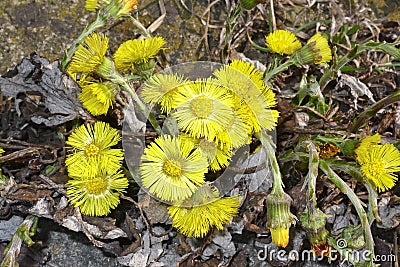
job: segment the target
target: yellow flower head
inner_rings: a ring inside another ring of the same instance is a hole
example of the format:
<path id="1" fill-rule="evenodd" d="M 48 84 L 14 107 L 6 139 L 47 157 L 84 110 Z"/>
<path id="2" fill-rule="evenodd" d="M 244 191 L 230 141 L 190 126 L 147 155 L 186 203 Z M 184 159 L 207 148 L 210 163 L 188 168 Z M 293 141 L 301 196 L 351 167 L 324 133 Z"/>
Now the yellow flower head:
<path id="1" fill-rule="evenodd" d="M 155 37 L 147 38 L 143 40 L 139 40 L 135 39 L 133 40 L 129 40 L 121 44 L 117 50 L 114 55 L 114 59 L 117 70 L 123 72 L 135 67 L 136 64 L 144 63 L 155 57 L 161 48 L 162 49 L 166 42 L 162 37 Z"/>
<path id="2" fill-rule="evenodd" d="M 77 73 L 75 72 L 84 73 L 89 73 L 94 72 L 102 65 L 105 60 L 105 56 L 108 46 L 108 38 L 103 34 L 93 33 L 85 38 L 84 43 L 79 45 L 71 61 L 68 71 L 72 73 Z"/>
<path id="3" fill-rule="evenodd" d="M 92 168 L 81 168 L 80 163 L 87 160 L 89 166 L 99 166 L 101 170 L 113 169 L 115 170 L 121 168 L 121 162 L 123 159 L 123 151 L 120 149 L 112 149 L 111 147 L 117 144 L 122 139 L 117 129 L 111 128 L 108 123 L 101 122 L 97 122 L 93 125 L 88 124 L 86 125 L 82 125 L 75 130 L 75 132 L 70 135 L 66 143 L 73 148 L 73 153 L 68 155 L 66 162 L 65 160 L 70 175 L 78 175 L 92 172 Z"/>
<path id="4" fill-rule="evenodd" d="M 165 201 L 175 201 L 187 198 L 191 196 L 198 186 L 204 184 L 204 175 L 207 171 L 208 164 L 207 159 L 198 149 L 194 149 L 194 145 L 189 142 L 185 142 L 179 137 L 172 137 L 167 135 L 163 135 L 154 140 L 144 151 L 140 168 L 143 186 L 147 188 L 154 195 Z"/>
<path id="5" fill-rule="evenodd" d="M 78 96 L 79 100 L 81 101 L 83 105 L 92 115 L 96 116 L 104 114 L 107 114 L 108 109 L 112 106 L 113 102 L 115 99 L 115 94 L 117 93 L 117 89 L 114 84 L 108 82 L 91 83 L 82 87 L 82 92 Z"/>
<path id="6" fill-rule="evenodd" d="M 152 105 L 158 103 L 160 106 L 162 112 L 169 113 L 172 109 L 175 97 L 176 96 L 178 87 L 183 84 L 188 82 L 184 77 L 174 74 L 155 74 L 148 80 L 144 83 L 141 94 L 143 101 Z"/>
<path id="7" fill-rule="evenodd" d="M 316 33 L 315 35 L 310 38 L 307 42 L 306 46 L 311 48 L 311 49 L 313 56 L 313 63 L 316 64 L 320 64 L 325 63 L 331 61 L 332 57 L 331 49 L 330 48 L 328 42 L 320 33 Z"/>
<path id="8" fill-rule="evenodd" d="M 96 12 L 98 10 L 102 8 L 105 8 L 106 13 L 108 13 L 114 19 L 118 19 L 122 17 L 129 16 L 132 11 L 137 9 L 138 0 L 86 0 L 85 7 L 88 11 Z"/>
<path id="9" fill-rule="evenodd" d="M 5 152 L 3 148 L 0 147 L 0 157 L 2 154 L 3 153 Z"/>
<path id="10" fill-rule="evenodd" d="M 113 14 L 115 19 L 117 19 L 125 16 L 129 16 L 131 12 L 137 9 L 138 0 L 119 0 L 115 1 L 117 2 L 119 9 L 115 14 Z"/>
<path id="11" fill-rule="evenodd" d="M 286 247 L 288 243 L 289 239 L 289 229 L 291 225 L 295 223 L 296 218 L 290 211 L 290 206 L 292 199 L 286 193 L 280 194 L 276 192 L 271 192 L 267 197 L 267 224 L 270 229 L 272 239 L 275 245 L 282 247 Z"/>
<path id="12" fill-rule="evenodd" d="M 277 53 L 283 55 L 283 54 L 290 55 L 302 47 L 301 43 L 297 40 L 296 36 L 292 32 L 285 30 L 276 30 L 268 35 L 267 37 L 266 35 L 266 45 L 272 52 Z"/>
<path id="13" fill-rule="evenodd" d="M 206 156 L 211 170 L 216 171 L 220 170 L 228 165 L 232 154 L 231 146 L 223 145 L 219 146 L 214 142 L 208 140 L 204 138 L 194 138 L 187 134 L 181 133 L 181 137 L 184 142 L 191 142 L 194 146 L 194 147 L 199 149 L 201 153 Z"/>
<path id="14" fill-rule="evenodd" d="M 236 197 L 226 197 L 220 198 L 218 192 L 215 188 L 208 185 L 199 188 L 190 198 L 175 204 L 167 208 L 170 216 L 173 222 L 172 225 L 180 232 L 188 237 L 204 237 L 214 226 L 219 230 L 224 230 L 224 225 L 230 222 L 233 216 L 237 214 L 240 203 L 240 200 Z"/>
<path id="15" fill-rule="evenodd" d="M 98 171 L 90 174 L 91 175 L 77 176 L 72 175 L 70 180 L 67 183 L 68 187 L 66 191 L 70 201 L 75 207 L 79 207 L 82 214 L 93 216 L 101 216 L 109 214 L 111 209 L 115 208 L 119 203 L 119 196 L 125 191 L 128 186 L 128 181 L 123 175 L 122 170 L 118 171 L 109 169 L 102 169 L 100 166 L 90 167 Z"/>
<path id="16" fill-rule="evenodd" d="M 362 157 L 366 155 L 372 145 L 376 145 L 380 143 L 381 142 L 381 138 L 379 134 L 377 133 L 378 134 L 368 136 L 364 138 L 359 142 L 358 146 L 354 151 L 356 158 L 357 161 Z"/>
<path id="17" fill-rule="evenodd" d="M 236 71 L 237 71 L 244 75 L 244 77 L 247 82 L 252 82 L 252 85 L 256 87 L 260 91 L 264 97 L 266 103 L 269 108 L 276 106 L 277 102 L 274 94 L 270 87 L 265 84 L 263 80 L 263 72 L 262 72 L 249 62 L 245 62 L 241 60 L 234 60 L 228 65 L 231 67 Z M 235 88 L 234 92 L 240 96 L 244 99 L 246 99 L 246 94 L 241 95 L 239 88 L 236 89 L 232 84 L 233 83 L 226 83 L 225 81 L 224 85 L 227 84 L 231 85 L 232 88 Z M 259 93 L 257 90 L 253 89 L 247 93 L 252 93 L 258 95 Z"/>
<path id="18" fill-rule="evenodd" d="M 361 157 L 357 157 L 357 160 L 361 166 L 361 171 L 365 177 L 371 181 L 377 188 L 378 192 L 385 191 L 392 188 L 395 184 L 398 178 L 392 174 L 400 171 L 400 152 L 394 145 L 390 144 L 384 144 L 382 145 L 370 145 L 368 151 L 364 151 L 365 154 Z"/>
<path id="19" fill-rule="evenodd" d="M 178 126 L 186 132 L 197 138 L 204 137 L 210 140 L 214 139 L 216 135 L 226 130 L 229 122 L 234 117 L 233 106 L 233 100 L 231 95 L 226 89 L 215 83 L 210 79 L 206 80 L 199 80 L 195 82 L 184 85 L 178 88 L 174 103 L 176 106 L 176 110 L 172 115 L 178 122 Z"/>
<path id="20" fill-rule="evenodd" d="M 269 109 L 277 104 L 273 91 L 264 84 L 262 80 L 258 79 L 259 76 L 258 71 L 254 71 L 247 62 L 237 61 L 232 65 L 226 65 L 214 73 L 217 78 L 219 83 L 230 90 L 234 98 L 234 108 L 237 113 L 245 115 L 245 117 L 241 118 L 244 122 L 249 124 L 251 128 L 254 132 L 258 132 L 262 128 L 269 130 L 273 129 L 276 125 L 279 115 L 278 111 Z"/>
<path id="21" fill-rule="evenodd" d="M 243 109 L 239 110 L 235 110 L 235 115 L 232 120 L 228 121 L 228 125 L 226 130 L 216 135 L 215 141 L 219 146 L 226 147 L 231 147 L 233 150 L 240 147 L 251 142 L 251 138 L 250 136 L 251 130 L 251 126 L 247 123 L 246 123 L 241 119 L 248 118 L 247 114 L 242 113 Z"/>

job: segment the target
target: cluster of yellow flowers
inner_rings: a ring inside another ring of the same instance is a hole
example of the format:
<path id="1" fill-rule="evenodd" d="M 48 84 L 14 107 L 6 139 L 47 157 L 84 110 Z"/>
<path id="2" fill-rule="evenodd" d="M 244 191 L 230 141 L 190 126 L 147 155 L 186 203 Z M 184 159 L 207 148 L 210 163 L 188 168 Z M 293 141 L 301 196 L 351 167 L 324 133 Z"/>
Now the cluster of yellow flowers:
<path id="1" fill-rule="evenodd" d="M 128 180 L 124 176 L 121 169 L 123 157 L 123 153 L 122 149 L 110 148 L 116 145 L 122 139 L 117 129 L 111 128 L 107 123 L 101 122 L 97 122 L 92 125 L 90 124 L 79 126 L 69 137 L 66 143 L 72 148 L 72 152 L 67 156 L 66 163 L 70 179 L 67 183 L 68 186 L 67 191 L 70 201 L 75 207 L 79 207 L 83 214 L 93 216 L 99 216 L 106 215 L 119 204 L 119 195 L 124 192 L 128 185 Z"/>
<path id="2" fill-rule="evenodd" d="M 92 114 L 96 116 L 106 114 L 112 105 L 119 90 L 119 85 L 114 81 L 120 77 L 117 71 L 125 72 L 131 70 L 131 71 L 155 57 L 155 56 L 164 45 L 166 41 L 161 37 L 157 37 L 147 38 L 143 40 L 129 40 L 121 44 L 113 56 L 114 62 L 106 56 L 108 45 L 108 39 L 104 34 L 94 33 L 85 38 L 84 43 L 79 45 L 75 53 L 69 66 L 68 71 L 82 89 L 82 91 L 78 96 L 84 107 Z"/>
<path id="3" fill-rule="evenodd" d="M 379 133 L 371 136 L 368 136 L 361 140 L 359 145 L 355 151 L 356 161 L 360 164 L 360 168 L 363 175 L 375 185 L 378 192 L 386 191 L 394 186 L 398 178 L 392 174 L 400 171 L 400 151 L 392 144 L 379 144 L 381 140 Z"/>
<path id="4" fill-rule="evenodd" d="M 213 77 L 192 81 L 176 74 L 157 74 L 153 76 L 144 84 L 141 95 L 145 102 L 152 105 L 158 104 L 161 111 L 172 116 L 177 122 L 180 132 L 178 136 L 163 135 L 154 140 L 145 150 L 142 159 L 141 170 L 142 184 L 150 192 L 162 200 L 172 203 L 168 210 L 173 222 L 174 227 L 186 235 L 197 237 L 203 236 L 214 226 L 222 230 L 222 225 L 230 220 L 232 215 L 236 214 L 240 203 L 237 197 L 220 197 L 218 190 L 206 183 L 205 174 L 210 171 L 215 172 L 227 167 L 234 150 L 246 144 L 250 143 L 252 134 L 262 129 L 271 130 L 275 127 L 279 115 L 277 111 L 272 109 L 276 104 L 275 96 L 271 89 L 263 83 L 263 73 L 249 63 L 238 60 L 232 62 L 215 71 Z"/>
<path id="5" fill-rule="evenodd" d="M 292 55 L 292 59 L 296 61 L 299 65 L 312 64 L 321 64 L 329 62 L 332 58 L 331 50 L 329 46 L 328 41 L 318 32 L 307 41 L 306 45 L 302 46 L 300 42 L 292 32 L 285 30 L 276 30 L 268 35 L 266 38 L 266 45 L 272 52 L 283 55 Z"/>

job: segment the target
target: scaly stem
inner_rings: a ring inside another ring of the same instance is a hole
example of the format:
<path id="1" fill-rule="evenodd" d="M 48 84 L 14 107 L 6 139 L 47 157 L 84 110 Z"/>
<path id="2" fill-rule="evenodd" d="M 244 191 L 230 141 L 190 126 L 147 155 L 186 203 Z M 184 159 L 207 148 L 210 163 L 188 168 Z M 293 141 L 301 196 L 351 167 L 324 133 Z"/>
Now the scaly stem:
<path id="1" fill-rule="evenodd" d="M 360 219 L 362 226 L 364 230 L 364 234 L 366 245 L 366 249 L 370 252 L 372 257 L 374 256 L 374 243 L 367 215 L 364 209 L 360 200 L 349 186 L 332 170 L 326 161 L 320 160 L 319 168 L 328 176 L 329 180 L 335 184 L 339 188 L 342 193 L 346 194 L 354 206 Z M 370 261 L 368 266 L 372 266 L 372 261 Z"/>
<path id="2" fill-rule="evenodd" d="M 70 47 L 65 53 L 63 60 L 61 62 L 61 71 L 65 71 L 72 57 L 77 49 L 77 48 L 84 40 L 88 35 L 92 33 L 96 30 L 102 27 L 106 24 L 108 17 L 108 15 L 100 11 L 99 11 L 97 15 L 96 20 L 88 26 L 84 28 L 84 29 L 78 38 L 74 40 L 74 41 Z"/>
<path id="3" fill-rule="evenodd" d="M 240 4 L 237 4 L 237 5 L 231 14 L 230 13 L 226 24 L 226 31 L 225 35 L 224 46 L 223 50 L 221 54 L 221 61 L 222 63 L 226 63 L 229 49 L 232 35 L 232 33 L 234 29 L 236 20 L 238 16 L 241 12 L 242 10 Z"/>
<path id="4" fill-rule="evenodd" d="M 307 141 L 306 144 L 308 148 L 309 152 L 309 170 L 305 181 L 302 190 L 308 185 L 308 189 L 307 193 L 306 198 L 309 211 L 311 213 L 315 212 L 315 209 L 317 205 L 316 194 L 315 192 L 316 188 L 316 180 L 318 176 L 319 156 L 318 151 L 317 151 L 315 146 L 311 141 Z"/>
<path id="5" fill-rule="evenodd" d="M 369 206 L 368 207 L 368 219 L 371 226 L 373 222 L 375 218 L 379 224 L 381 221 L 378 211 L 377 199 L 378 195 L 376 191 L 375 187 L 368 179 L 364 179 L 364 184 L 367 189 L 368 193 Z"/>
<path id="6" fill-rule="evenodd" d="M 146 105 L 142 102 L 136 93 L 126 81 L 119 73 L 116 72 L 111 75 L 110 81 L 120 85 L 122 89 L 129 93 L 139 109 L 150 122 L 155 130 L 159 135 L 163 135 L 162 129 L 154 116 L 148 109 Z"/>
<path id="7" fill-rule="evenodd" d="M 143 35 L 148 38 L 152 37 L 151 36 L 150 32 L 148 31 L 140 21 L 135 18 L 131 16 L 128 16 L 129 19 L 132 23 L 141 33 Z"/>
<path id="8" fill-rule="evenodd" d="M 289 60 L 275 67 L 271 70 L 270 71 L 266 71 L 264 75 L 264 81 L 265 83 L 269 81 L 272 77 L 281 72 L 286 70 L 287 69 L 292 65 L 295 63 L 295 62 L 289 59 Z"/>
<path id="9" fill-rule="evenodd" d="M 30 238 L 35 234 L 37 226 L 38 217 L 34 215 L 28 215 L 13 235 L 11 240 L 4 251 L 5 255 L 2 262 L 1 261 L 0 267 L 18 266 L 17 259 L 18 255 L 20 254 L 20 250 L 23 242 L 25 242 L 28 246 L 32 246 L 35 242 Z"/>
<path id="10" fill-rule="evenodd" d="M 255 133 L 256 137 L 260 140 L 268 158 L 271 166 L 271 170 L 273 178 L 273 187 L 271 193 L 276 193 L 280 195 L 278 196 L 282 196 L 284 192 L 283 187 L 282 178 L 281 174 L 275 153 L 275 145 L 271 137 L 266 133 L 262 131 L 263 132 Z"/>

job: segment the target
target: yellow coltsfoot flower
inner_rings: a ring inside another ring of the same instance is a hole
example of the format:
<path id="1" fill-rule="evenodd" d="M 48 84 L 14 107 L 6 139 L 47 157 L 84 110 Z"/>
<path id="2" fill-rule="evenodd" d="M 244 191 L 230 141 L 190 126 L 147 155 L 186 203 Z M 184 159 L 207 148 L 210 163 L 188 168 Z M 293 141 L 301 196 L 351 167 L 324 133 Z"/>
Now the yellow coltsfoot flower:
<path id="1" fill-rule="evenodd" d="M 253 83 L 263 95 L 267 104 L 269 108 L 276 106 L 277 102 L 275 95 L 271 88 L 264 83 L 263 72 L 258 69 L 253 65 L 249 62 L 245 62 L 241 60 L 234 60 L 228 65 L 242 74 L 248 79 L 250 79 Z M 225 83 L 222 83 L 228 87 L 232 87 L 232 83 L 223 82 Z M 236 89 L 235 93 L 239 93 L 240 91 Z M 246 97 L 241 96 L 246 100 Z M 258 95 L 258 92 L 255 93 Z"/>
<path id="2" fill-rule="evenodd" d="M 204 175 L 207 171 L 208 165 L 207 158 L 197 149 L 195 149 L 193 144 L 189 142 L 185 142 L 179 137 L 175 137 L 164 135 L 154 140 L 144 151 L 140 168 L 143 186 L 148 189 L 150 193 L 165 201 L 175 201 L 184 199 L 191 196 L 197 187 L 205 183 L 204 179 Z"/>
<path id="3" fill-rule="evenodd" d="M 262 80 L 262 74 L 248 63 L 241 61 L 235 61 L 230 65 L 226 65 L 220 69 L 214 72 L 214 74 L 221 85 L 229 90 L 233 96 L 234 102 L 234 109 L 239 115 L 243 113 L 245 117 L 240 117 L 244 122 L 250 125 L 252 132 L 258 132 L 262 128 L 269 130 L 273 129 L 276 125 L 279 115 L 278 111 L 270 109 L 276 105 L 276 101 L 275 96 L 271 89 L 264 84 Z"/>
<path id="4" fill-rule="evenodd" d="M 167 208 L 172 221 L 172 225 L 180 232 L 188 237 L 203 237 L 214 227 L 220 230 L 224 230 L 224 224 L 229 223 L 232 219 L 232 217 L 238 213 L 238 209 L 240 205 L 240 201 L 238 197 L 224 197 L 220 198 L 218 190 L 214 187 L 207 184 L 199 188 L 190 198 L 174 203 L 174 205 Z"/>
<path id="5" fill-rule="evenodd" d="M 354 151 L 356 158 L 357 161 L 359 161 L 359 159 L 367 154 L 370 150 L 370 146 L 379 144 L 381 142 L 381 138 L 379 134 L 377 132 L 376 134 L 367 136 L 361 140 L 358 144 L 357 148 Z"/>
<path id="6" fill-rule="evenodd" d="M 138 1 L 139 0 L 86 0 L 85 7 L 88 11 L 96 12 L 98 10 L 102 8 L 104 8 L 104 12 L 115 20 L 120 18 L 123 17 L 129 16 L 131 12 L 137 9 Z"/>
<path id="7" fill-rule="evenodd" d="M 137 0 L 114 0 L 116 3 L 117 8 L 118 6 L 118 10 L 113 12 L 112 14 L 114 18 L 115 19 L 116 19 L 130 15 L 132 11 L 136 10 L 139 1 Z"/>
<path id="8" fill-rule="evenodd" d="M 115 99 L 115 96 L 119 89 L 113 83 L 107 82 L 99 82 L 97 83 L 91 83 L 87 85 L 82 86 L 82 92 L 78 96 L 79 100 L 81 101 L 83 105 L 92 115 L 96 116 L 100 115 L 107 114 L 108 110 L 112 105 Z"/>
<path id="9" fill-rule="evenodd" d="M 65 162 L 68 168 L 69 174 L 75 176 L 83 174 L 89 174 L 96 171 L 92 168 L 81 168 L 81 162 L 87 162 L 89 166 L 99 166 L 100 169 L 105 170 L 109 169 L 112 170 L 118 170 L 121 166 L 121 162 L 123 159 L 123 150 L 110 148 L 116 144 L 122 139 L 117 129 L 111 128 L 108 123 L 101 122 L 97 122 L 93 125 L 88 124 L 86 125 L 82 125 L 76 129 L 74 133 L 71 134 L 66 142 L 72 149 L 73 153 L 69 154 Z"/>
<path id="10" fill-rule="evenodd" d="M 195 138 L 206 138 L 213 141 L 216 135 L 226 130 L 229 122 L 234 116 L 233 108 L 234 104 L 232 96 L 227 90 L 211 79 L 204 80 L 200 80 L 186 84 L 178 88 L 174 103 L 176 108 L 172 115 L 177 121 L 180 128 Z"/>
<path id="11" fill-rule="evenodd" d="M 3 155 L 1 154 L 5 152 L 3 148 L 0 147 L 0 156 L 1 156 Z"/>
<path id="12" fill-rule="evenodd" d="M 105 60 L 105 55 L 108 48 L 108 38 L 103 34 L 93 33 L 85 38 L 84 43 L 79 45 L 77 49 L 72 58 L 72 60 L 68 69 L 68 72 L 73 73 L 90 73 L 94 72 L 102 65 Z"/>
<path id="13" fill-rule="evenodd" d="M 174 102 L 178 87 L 190 81 L 181 76 L 174 74 L 155 74 L 148 79 L 144 84 L 142 88 L 141 96 L 145 102 L 151 105 L 159 104 L 161 111 L 167 113 L 167 114 L 171 111 L 173 106 L 175 106 Z"/>
<path id="14" fill-rule="evenodd" d="M 315 35 L 310 38 L 307 42 L 307 44 L 297 51 L 292 57 L 295 60 L 296 64 L 302 65 L 311 64 L 321 64 L 326 63 L 332 60 L 332 54 L 328 42 L 320 33 L 316 33 Z"/>
<path id="15" fill-rule="evenodd" d="M 268 35 L 265 39 L 266 39 L 266 45 L 272 52 L 283 55 L 284 54 L 288 55 L 292 55 L 295 51 L 299 50 L 302 46 L 300 42 L 292 32 L 285 30 L 276 30 Z"/>
<path id="16" fill-rule="evenodd" d="M 357 160 L 361 166 L 361 171 L 365 177 L 371 181 L 377 188 L 378 192 L 382 192 L 392 188 L 395 184 L 398 179 L 399 178 L 393 174 L 400 171 L 400 152 L 394 145 L 390 144 L 385 144 L 381 145 L 370 145 L 368 151 L 361 150 L 364 154 L 361 156 L 357 156 Z"/>
<path id="17" fill-rule="evenodd" d="M 315 55 L 314 62 L 316 64 L 320 64 L 328 62 L 332 60 L 332 54 L 328 42 L 320 33 L 316 33 L 315 35 L 310 38 L 307 42 L 307 45 L 309 45 L 314 48 L 313 51 L 315 51 Z"/>
<path id="18" fill-rule="evenodd" d="M 125 192 L 128 186 L 128 180 L 124 176 L 121 170 L 104 169 L 99 166 L 89 166 L 85 166 L 98 171 L 78 176 L 70 175 L 71 179 L 67 183 L 67 189 L 66 191 L 70 201 L 75 207 L 79 207 L 82 214 L 90 216 L 101 216 L 109 214 L 120 202 L 119 197 L 123 192 Z"/>
<path id="19" fill-rule="evenodd" d="M 137 65 L 148 62 L 148 61 L 156 56 L 158 52 L 162 49 L 166 42 L 162 37 L 155 37 L 147 38 L 143 40 L 139 40 L 135 39 L 133 40 L 129 40 L 121 44 L 115 53 L 114 56 L 115 65 L 118 71 L 124 72 L 130 69 L 134 69 L 136 64 Z"/>
<path id="20" fill-rule="evenodd" d="M 216 135 L 215 142 L 220 146 L 225 147 L 231 147 L 233 150 L 251 142 L 251 136 L 250 138 L 251 130 L 251 126 L 242 120 L 247 118 L 246 114 L 241 113 L 241 110 L 235 110 L 234 112 L 235 116 L 229 121 L 226 130 Z"/>
<path id="21" fill-rule="evenodd" d="M 191 142 L 194 146 L 194 147 L 199 149 L 201 153 L 206 156 L 209 164 L 210 169 L 213 171 L 217 171 L 228 166 L 232 153 L 231 146 L 225 145 L 218 145 L 214 142 L 208 140 L 204 138 L 194 138 L 187 134 L 181 132 L 180 136 L 184 142 Z"/>

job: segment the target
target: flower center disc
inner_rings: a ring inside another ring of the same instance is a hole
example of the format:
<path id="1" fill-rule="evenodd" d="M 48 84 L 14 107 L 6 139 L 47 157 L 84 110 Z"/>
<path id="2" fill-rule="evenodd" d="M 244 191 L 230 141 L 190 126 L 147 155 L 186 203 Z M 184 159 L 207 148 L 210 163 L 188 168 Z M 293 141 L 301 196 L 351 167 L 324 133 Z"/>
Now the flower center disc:
<path id="1" fill-rule="evenodd" d="M 182 172 L 181 165 L 178 161 L 172 160 L 166 160 L 163 164 L 162 168 L 163 172 L 170 176 L 174 177 L 178 177 L 181 176 Z"/>
<path id="2" fill-rule="evenodd" d="M 85 154 L 89 157 L 94 157 L 98 155 L 100 151 L 100 148 L 97 146 L 93 144 L 89 144 L 86 148 L 85 150 Z"/>
<path id="3" fill-rule="evenodd" d="M 208 98 L 205 96 L 199 96 L 197 97 L 191 101 L 190 106 L 191 109 L 195 115 L 199 118 L 205 119 L 206 118 L 212 113 L 213 107 L 213 100 Z"/>
<path id="4" fill-rule="evenodd" d="M 361 166 L 361 170 L 365 173 L 367 177 L 378 177 L 385 173 L 385 166 L 383 162 L 381 161 L 374 161 Z"/>
<path id="5" fill-rule="evenodd" d="M 99 195 L 100 194 L 104 192 L 107 188 L 107 182 L 103 179 L 99 177 L 97 177 L 90 180 L 86 183 L 86 188 L 89 194 Z"/>

